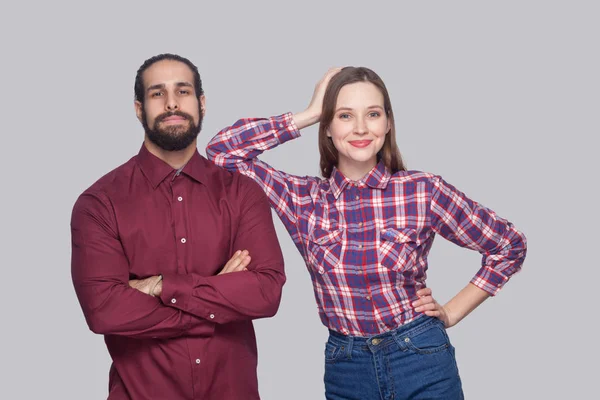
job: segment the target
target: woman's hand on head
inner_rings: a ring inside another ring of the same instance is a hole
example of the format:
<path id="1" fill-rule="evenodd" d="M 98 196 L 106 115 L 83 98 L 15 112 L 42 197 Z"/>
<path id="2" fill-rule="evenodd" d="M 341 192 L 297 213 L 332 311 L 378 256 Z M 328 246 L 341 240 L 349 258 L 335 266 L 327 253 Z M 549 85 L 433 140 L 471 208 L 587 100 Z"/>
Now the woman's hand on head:
<path id="1" fill-rule="evenodd" d="M 333 76 L 334 76 L 343 69 L 340 67 L 336 67 L 328 70 L 327 72 L 316 85 L 309 106 L 302 112 L 293 115 L 294 121 L 299 130 L 319 122 L 321 115 L 324 95 L 328 85 Z"/>

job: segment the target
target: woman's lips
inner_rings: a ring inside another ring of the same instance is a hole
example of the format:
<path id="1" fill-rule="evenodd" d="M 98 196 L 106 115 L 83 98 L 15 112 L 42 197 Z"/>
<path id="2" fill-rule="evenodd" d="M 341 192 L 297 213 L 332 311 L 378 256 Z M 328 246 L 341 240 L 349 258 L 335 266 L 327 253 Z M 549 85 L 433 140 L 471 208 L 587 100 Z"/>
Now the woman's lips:
<path id="1" fill-rule="evenodd" d="M 356 141 L 352 141 L 348 142 L 353 146 L 355 147 L 362 148 L 366 147 L 373 141 L 371 140 L 354 140 Z"/>

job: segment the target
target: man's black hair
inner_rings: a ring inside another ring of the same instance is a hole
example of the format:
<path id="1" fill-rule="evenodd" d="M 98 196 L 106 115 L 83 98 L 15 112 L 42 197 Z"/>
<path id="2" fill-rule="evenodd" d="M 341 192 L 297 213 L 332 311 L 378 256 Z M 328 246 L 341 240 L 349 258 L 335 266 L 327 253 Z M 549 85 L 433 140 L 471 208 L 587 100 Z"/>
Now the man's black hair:
<path id="1" fill-rule="evenodd" d="M 194 88 L 196 97 L 200 97 L 204 92 L 203 92 L 201 79 L 197 67 L 188 59 L 175 54 L 163 53 L 152 57 L 146 60 L 139 68 L 136 75 L 134 87 L 135 100 L 139 101 L 140 103 L 144 104 L 144 87 L 142 77 L 145 70 L 155 63 L 164 60 L 170 60 L 182 62 L 190 68 L 194 76 Z"/>

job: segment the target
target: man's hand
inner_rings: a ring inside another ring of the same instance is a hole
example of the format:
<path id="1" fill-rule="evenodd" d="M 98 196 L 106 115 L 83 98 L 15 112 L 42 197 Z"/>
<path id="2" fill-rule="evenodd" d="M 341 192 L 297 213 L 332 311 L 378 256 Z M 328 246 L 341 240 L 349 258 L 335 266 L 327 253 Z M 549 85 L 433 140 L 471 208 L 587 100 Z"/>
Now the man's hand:
<path id="1" fill-rule="evenodd" d="M 246 250 L 240 251 L 239 249 L 226 264 L 218 275 L 229 273 L 233 272 L 246 271 L 251 259 L 249 252 Z"/>
<path id="2" fill-rule="evenodd" d="M 129 281 L 129 286 L 143 293 L 153 296 L 159 296 L 162 292 L 162 281 L 161 276 L 153 276 L 139 280 L 135 279 Z"/>

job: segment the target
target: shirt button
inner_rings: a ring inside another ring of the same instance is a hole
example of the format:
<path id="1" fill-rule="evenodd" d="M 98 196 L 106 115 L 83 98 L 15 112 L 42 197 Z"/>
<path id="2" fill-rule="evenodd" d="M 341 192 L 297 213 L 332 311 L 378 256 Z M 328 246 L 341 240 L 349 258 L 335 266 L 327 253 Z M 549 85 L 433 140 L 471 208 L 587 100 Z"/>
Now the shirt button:
<path id="1" fill-rule="evenodd" d="M 186 238 L 181 238 L 181 243 L 186 243 Z"/>
<path id="2" fill-rule="evenodd" d="M 176 303 L 176 299 L 174 298 L 172 298 L 171 301 L 171 303 L 175 304 Z"/>
<path id="3" fill-rule="evenodd" d="M 183 199 L 184 198 L 180 196 L 176 199 L 181 202 Z"/>
<path id="4" fill-rule="evenodd" d="M 210 314 L 209 318 L 210 316 L 210 319 L 214 319 L 215 315 L 214 317 L 214 314 Z"/>
<path id="5" fill-rule="evenodd" d="M 200 364 L 201 362 L 201 360 L 199 359 L 197 359 L 195 360 L 196 364 Z"/>
<path id="6" fill-rule="evenodd" d="M 358 246 L 360 250 L 361 249 L 363 248 L 363 245 L 360 245 Z"/>
<path id="7" fill-rule="evenodd" d="M 324 272 L 324 268 L 323 267 L 319 267 L 319 270 L 318 270 L 320 274 L 323 274 Z"/>
<path id="8" fill-rule="evenodd" d="M 367 295 L 366 298 L 367 300 L 371 300 L 371 296 L 369 295 Z"/>
<path id="9" fill-rule="evenodd" d="M 358 225 L 359 227 L 363 227 L 363 223 L 361 221 Z"/>

